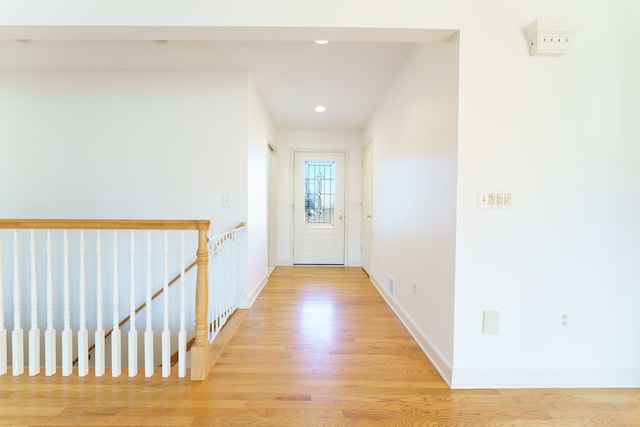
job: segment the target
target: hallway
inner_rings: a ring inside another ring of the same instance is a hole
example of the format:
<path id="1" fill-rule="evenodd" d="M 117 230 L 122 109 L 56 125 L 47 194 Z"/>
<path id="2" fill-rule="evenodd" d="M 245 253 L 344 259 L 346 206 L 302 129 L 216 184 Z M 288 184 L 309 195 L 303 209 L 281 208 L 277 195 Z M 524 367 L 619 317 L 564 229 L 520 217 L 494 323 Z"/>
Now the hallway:
<path id="1" fill-rule="evenodd" d="M 373 286 L 369 285 L 367 276 L 360 268 L 324 267 L 280 267 L 275 270 L 267 286 L 208 377 L 215 385 L 214 399 L 247 401 L 247 408 L 233 410 L 232 419 L 247 423 L 257 417 L 269 417 L 274 425 L 305 425 L 350 419 L 363 421 L 363 425 L 375 424 L 373 420 L 410 419 L 426 415 L 424 404 L 413 399 L 425 394 L 449 395 L 449 390 L 412 338 L 386 305 Z"/>
<path id="2" fill-rule="evenodd" d="M 396 425 L 465 426 L 555 426 L 604 425 L 627 426 L 638 425 L 640 418 L 640 389 L 509 390 L 450 390 L 359 268 L 327 267 L 278 267 L 218 360 L 207 380 L 198 383 L 176 378 L 112 377 L 62 377 L 58 374 L 52 377 L 0 376 L 0 425 L 155 425 L 258 426 L 392 426 Z"/>

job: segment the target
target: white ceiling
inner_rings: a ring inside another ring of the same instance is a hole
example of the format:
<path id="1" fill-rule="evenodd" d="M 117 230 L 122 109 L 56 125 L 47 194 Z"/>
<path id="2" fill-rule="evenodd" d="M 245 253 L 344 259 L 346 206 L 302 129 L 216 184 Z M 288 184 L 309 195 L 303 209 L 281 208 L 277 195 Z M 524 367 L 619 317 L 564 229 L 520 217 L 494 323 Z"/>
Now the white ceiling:
<path id="1" fill-rule="evenodd" d="M 376 106 L 383 92 L 412 47 L 411 43 L 385 43 L 335 42 L 324 45 L 318 45 L 312 42 L 228 42 L 222 44 L 223 49 L 244 68 L 249 70 L 261 96 L 277 127 L 282 128 L 362 129 Z M 312 110 L 318 104 L 326 105 L 327 111 L 320 114 Z"/>
<path id="2" fill-rule="evenodd" d="M 448 41 L 452 35 L 452 31 L 414 30 L 326 30 L 322 32 L 318 29 L 259 29 L 214 34 L 197 34 L 198 40 L 193 32 L 177 32 L 174 27 L 170 33 L 137 32 L 133 29 L 106 34 L 65 32 L 61 30 L 44 35 L 41 28 L 10 34 L 0 29 L 0 69 L 207 69 L 248 70 L 277 128 L 353 130 L 363 128 L 391 80 L 411 49 L 415 42 Z M 315 37 L 332 40 L 328 45 L 318 45 L 312 42 Z M 322 103 L 328 110 L 324 113 L 314 113 L 313 107 Z M 171 40 L 162 44 L 149 39 L 152 35 L 158 40 L 169 40 L 159 36 L 171 36 Z M 60 41 L 61 34 L 70 39 Z M 130 40 L 117 39 L 126 35 Z"/>

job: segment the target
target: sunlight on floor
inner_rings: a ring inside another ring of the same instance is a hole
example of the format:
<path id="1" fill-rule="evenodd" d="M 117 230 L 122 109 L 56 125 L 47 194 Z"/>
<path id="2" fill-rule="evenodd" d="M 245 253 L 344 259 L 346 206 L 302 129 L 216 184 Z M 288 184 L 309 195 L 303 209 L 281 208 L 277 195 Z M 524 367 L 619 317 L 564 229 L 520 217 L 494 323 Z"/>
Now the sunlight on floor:
<path id="1" fill-rule="evenodd" d="M 310 335 L 317 340 L 327 342 L 333 340 L 334 334 L 334 306 L 331 301 L 321 300 L 307 300 L 302 303 L 302 316 L 300 326 L 303 335 Z"/>

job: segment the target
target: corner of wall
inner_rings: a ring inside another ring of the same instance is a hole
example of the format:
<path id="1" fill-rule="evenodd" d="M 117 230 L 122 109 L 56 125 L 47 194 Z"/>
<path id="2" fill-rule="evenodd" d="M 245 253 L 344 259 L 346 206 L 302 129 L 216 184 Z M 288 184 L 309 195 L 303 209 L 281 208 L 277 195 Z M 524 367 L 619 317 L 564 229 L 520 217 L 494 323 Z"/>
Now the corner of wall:
<path id="1" fill-rule="evenodd" d="M 396 302 L 391 295 L 389 295 L 381 284 L 374 275 L 370 275 L 371 281 L 374 285 L 387 304 L 392 310 L 412 336 L 446 383 L 451 387 L 453 375 L 453 367 L 451 363 L 434 344 L 432 340 L 419 328 L 408 314 Z"/>
<path id="2" fill-rule="evenodd" d="M 251 308 L 254 303 L 261 292 L 268 282 L 268 279 L 272 273 L 273 269 L 269 268 L 266 274 L 262 277 L 254 288 L 250 295 L 245 294 L 243 300 L 239 303 L 239 308 L 246 309 Z"/>

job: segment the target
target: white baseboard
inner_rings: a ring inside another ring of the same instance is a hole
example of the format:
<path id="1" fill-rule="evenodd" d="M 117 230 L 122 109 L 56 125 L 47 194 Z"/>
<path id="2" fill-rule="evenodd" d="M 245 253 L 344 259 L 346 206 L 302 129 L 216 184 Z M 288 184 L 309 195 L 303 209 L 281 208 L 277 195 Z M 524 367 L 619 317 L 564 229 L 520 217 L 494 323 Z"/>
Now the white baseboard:
<path id="1" fill-rule="evenodd" d="M 451 364 L 437 348 L 429 338 L 422 331 L 413 320 L 386 290 L 374 276 L 370 275 L 371 281 L 381 295 L 392 310 L 410 333 L 422 350 L 432 363 L 445 382 L 451 387 L 453 370 Z"/>
<path id="2" fill-rule="evenodd" d="M 457 389 L 500 388 L 640 388 L 640 368 L 617 369 L 613 368 L 567 368 L 565 369 L 497 369 L 485 370 L 463 369 L 454 369 L 453 375 L 452 388 Z"/>
<path id="3" fill-rule="evenodd" d="M 246 295 L 241 303 L 239 308 L 246 309 L 251 308 L 251 307 L 267 283 L 270 276 L 273 271 L 273 268 L 270 268 L 265 275 L 261 278 L 251 295 Z"/>
<path id="4" fill-rule="evenodd" d="M 555 368 L 543 369 L 485 369 L 487 370 L 453 368 L 451 364 L 442 354 L 402 308 L 375 277 L 371 275 L 371 281 L 385 300 L 413 337 L 447 384 L 453 389 L 508 388 L 640 388 L 640 368 L 636 367 L 626 368 L 567 368 L 559 369 Z"/>

